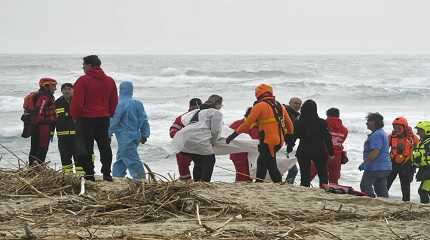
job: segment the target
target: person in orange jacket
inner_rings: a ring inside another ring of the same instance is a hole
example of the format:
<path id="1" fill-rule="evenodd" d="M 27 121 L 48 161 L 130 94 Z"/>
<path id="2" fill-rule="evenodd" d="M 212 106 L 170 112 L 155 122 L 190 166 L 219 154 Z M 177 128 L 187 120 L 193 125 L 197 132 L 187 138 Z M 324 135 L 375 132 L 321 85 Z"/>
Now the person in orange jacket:
<path id="1" fill-rule="evenodd" d="M 406 202 L 406 201 L 410 201 L 410 185 L 413 180 L 415 169 L 412 163 L 412 155 L 414 147 L 419 143 L 419 139 L 413 132 L 412 128 L 408 124 L 406 118 L 402 117 L 397 117 L 393 122 L 393 132 L 389 135 L 390 155 L 392 163 L 392 171 L 387 181 L 387 185 L 388 191 L 398 174 L 399 175 L 402 193 L 402 200 Z"/>
<path id="2" fill-rule="evenodd" d="M 233 162 L 236 172 L 236 176 L 235 181 L 238 182 L 248 182 L 252 181 L 251 177 L 250 176 L 248 158 L 248 153 L 244 152 L 242 153 L 234 153 L 230 154 L 230 158 Z M 248 108 L 243 119 L 238 120 L 234 122 L 230 125 L 230 128 L 234 130 L 238 129 L 245 121 L 247 117 L 248 117 L 250 113 L 252 108 Z M 253 127 L 246 133 L 253 139 L 259 139 L 259 133 L 257 127 Z"/>
<path id="3" fill-rule="evenodd" d="M 293 124 L 285 107 L 275 100 L 272 87 L 266 84 L 261 84 L 255 88 L 255 95 L 257 99 L 248 118 L 238 127 L 238 129 L 227 138 L 226 143 L 229 143 L 240 134 L 247 132 L 256 124 L 258 128 L 260 142 L 259 147 L 259 156 L 257 160 L 257 171 L 256 176 L 258 183 L 265 179 L 267 169 L 273 182 L 282 182 L 282 177 L 276 163 L 276 153 L 284 144 L 286 136 L 294 132 Z"/>

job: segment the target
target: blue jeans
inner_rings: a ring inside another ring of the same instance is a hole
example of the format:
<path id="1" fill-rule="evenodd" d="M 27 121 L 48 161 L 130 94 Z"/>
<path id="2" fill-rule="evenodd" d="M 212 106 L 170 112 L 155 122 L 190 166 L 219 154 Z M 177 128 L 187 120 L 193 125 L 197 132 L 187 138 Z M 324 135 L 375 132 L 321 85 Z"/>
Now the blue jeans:
<path id="1" fill-rule="evenodd" d="M 391 171 L 365 171 L 363 174 L 361 181 L 360 186 L 361 191 L 367 193 L 369 197 L 375 198 L 376 196 L 386 198 L 388 198 L 388 194 L 387 181 L 389 175 L 390 175 Z"/>
<path id="2" fill-rule="evenodd" d="M 145 179 L 145 172 L 143 164 L 138 155 L 137 148 L 139 143 L 133 142 L 126 144 L 122 144 L 118 140 L 118 146 L 117 159 L 113 166 L 112 175 L 115 177 L 125 177 L 127 168 L 132 178 L 137 180 L 141 179 Z"/>

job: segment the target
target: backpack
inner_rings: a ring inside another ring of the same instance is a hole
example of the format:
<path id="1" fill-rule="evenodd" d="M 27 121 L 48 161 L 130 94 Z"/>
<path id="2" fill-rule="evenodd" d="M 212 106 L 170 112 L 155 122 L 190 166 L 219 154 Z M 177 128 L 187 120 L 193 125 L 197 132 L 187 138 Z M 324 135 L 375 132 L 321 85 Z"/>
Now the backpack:
<path id="1" fill-rule="evenodd" d="M 23 138 L 27 138 L 31 136 L 32 131 L 32 127 L 31 120 L 32 122 L 32 117 L 37 110 L 35 105 L 39 96 L 39 92 L 32 92 L 30 93 L 24 97 L 24 101 L 23 105 L 24 111 L 23 115 L 21 116 L 21 120 L 22 120 L 24 124 L 23 131 L 21 135 Z"/>

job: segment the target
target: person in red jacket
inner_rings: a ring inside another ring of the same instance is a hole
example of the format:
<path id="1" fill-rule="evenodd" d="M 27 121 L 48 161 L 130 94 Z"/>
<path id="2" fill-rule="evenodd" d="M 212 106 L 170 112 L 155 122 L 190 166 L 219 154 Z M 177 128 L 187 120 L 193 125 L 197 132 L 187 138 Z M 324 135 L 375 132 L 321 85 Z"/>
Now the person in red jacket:
<path id="1" fill-rule="evenodd" d="M 117 87 L 113 79 L 105 74 L 101 67 L 101 62 L 97 55 L 91 55 L 83 58 L 83 69 L 85 74 L 78 79 L 74 85 L 74 96 L 71 103 L 71 114 L 73 119 L 77 121 L 76 127 L 78 143 L 78 157 L 84 166 L 78 166 L 83 168 L 86 174 L 86 179 L 94 181 L 94 162 L 93 164 L 94 139 L 96 141 L 100 152 L 102 167 L 101 171 L 103 175 L 103 179 L 107 181 L 112 181 L 111 173 L 112 153 L 108 131 L 110 123 L 110 118 L 114 114 L 118 101 Z"/>
<path id="2" fill-rule="evenodd" d="M 31 146 L 29 156 L 29 165 L 40 164 L 44 163 L 48 150 L 50 141 L 53 136 L 53 129 L 55 125 L 56 118 L 55 105 L 55 99 L 53 95 L 56 89 L 57 81 L 51 78 L 42 78 L 39 82 L 40 89 L 24 101 L 24 110 L 30 112 L 31 136 Z"/>
<path id="3" fill-rule="evenodd" d="M 180 176 L 179 180 L 186 181 L 191 180 L 191 174 L 189 168 L 190 165 L 192 160 L 190 156 L 182 153 L 177 153 L 179 154 L 176 154 L 177 163 Z M 176 134 L 180 130 L 185 127 L 182 122 L 182 117 L 185 113 L 176 118 L 173 124 L 171 125 L 169 133 L 171 138 L 173 138 Z M 199 109 L 200 105 L 202 105 L 202 100 L 198 98 L 194 98 L 189 101 L 189 108 L 187 113 L 196 109 Z"/>
<path id="4" fill-rule="evenodd" d="M 248 153 L 244 152 L 245 153 L 236 153 L 230 154 L 230 158 L 233 162 L 236 172 L 236 176 L 235 181 L 238 182 L 244 181 L 247 182 L 251 182 L 252 180 L 250 176 L 248 158 Z M 252 108 L 248 108 L 245 114 L 244 119 L 241 119 L 234 122 L 230 125 L 230 129 L 237 130 L 241 124 L 245 122 L 246 117 L 249 115 Z M 248 131 L 247 134 L 249 134 L 252 139 L 259 139 L 259 137 L 258 128 L 255 126 Z"/>
<path id="5" fill-rule="evenodd" d="M 330 184 L 338 184 L 338 180 L 340 179 L 341 166 L 342 158 L 347 155 L 344 151 L 343 143 L 344 143 L 347 137 L 348 133 L 348 129 L 343 125 L 342 120 L 338 117 L 340 117 L 340 113 L 339 109 L 335 108 L 329 108 L 326 113 L 327 118 L 326 120 L 328 127 L 330 133 L 332 137 L 333 148 L 334 152 L 334 157 L 328 161 L 328 176 Z M 316 169 L 314 165 L 312 165 L 312 169 L 311 180 L 316 176 Z"/>

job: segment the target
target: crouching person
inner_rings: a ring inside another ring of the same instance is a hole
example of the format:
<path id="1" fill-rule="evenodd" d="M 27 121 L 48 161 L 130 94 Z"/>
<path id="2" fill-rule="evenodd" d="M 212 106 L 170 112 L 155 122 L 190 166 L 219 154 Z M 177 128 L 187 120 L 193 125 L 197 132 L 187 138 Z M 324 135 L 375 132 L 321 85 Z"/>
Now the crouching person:
<path id="1" fill-rule="evenodd" d="M 109 135 L 115 134 L 118 144 L 117 158 L 114 164 L 112 173 L 113 177 L 125 177 L 127 168 L 132 178 L 137 180 L 146 178 L 143 164 L 140 159 L 137 150 L 139 143 L 144 144 L 150 135 L 150 129 L 146 113 L 143 105 L 141 101 L 132 98 L 133 92 L 133 85 L 130 81 L 125 81 L 120 84 L 120 99 L 114 115 L 110 122 Z"/>

